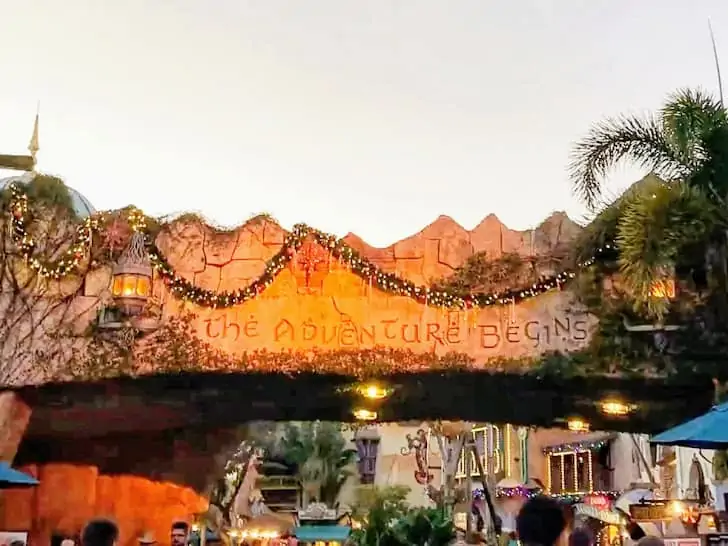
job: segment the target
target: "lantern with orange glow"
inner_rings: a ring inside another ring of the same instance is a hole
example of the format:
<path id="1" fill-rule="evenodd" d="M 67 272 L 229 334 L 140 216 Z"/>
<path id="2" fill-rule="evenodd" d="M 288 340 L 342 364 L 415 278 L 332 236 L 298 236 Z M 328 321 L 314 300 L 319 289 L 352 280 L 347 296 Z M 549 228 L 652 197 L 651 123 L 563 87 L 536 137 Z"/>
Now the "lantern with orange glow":
<path id="1" fill-rule="evenodd" d="M 152 267 L 146 252 L 144 237 L 141 233 L 136 232 L 132 235 L 129 245 L 122 254 L 113 269 L 112 295 L 119 308 L 128 316 L 137 316 L 142 312 L 151 295 L 152 279 Z"/>
<path id="2" fill-rule="evenodd" d="M 658 299 L 674 299 L 676 295 L 676 286 L 674 278 L 667 278 L 654 281 L 650 284 L 650 297 Z"/>

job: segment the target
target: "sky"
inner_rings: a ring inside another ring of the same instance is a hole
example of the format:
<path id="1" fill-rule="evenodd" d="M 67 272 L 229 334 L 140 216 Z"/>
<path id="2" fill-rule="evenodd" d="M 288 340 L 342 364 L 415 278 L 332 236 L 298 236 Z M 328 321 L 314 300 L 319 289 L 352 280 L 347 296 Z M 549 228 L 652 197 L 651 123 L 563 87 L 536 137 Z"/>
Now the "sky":
<path id="1" fill-rule="evenodd" d="M 720 56 L 728 64 L 728 6 L 721 0 L 185 0 L 0 0 L 0 153 L 24 153 L 40 102 L 40 170 L 63 178 L 101 210 L 134 204 L 153 216 L 194 210 L 220 226 L 236 226 L 258 212 L 270 213 L 287 228 L 299 221 L 341 235 L 354 231 L 371 244 L 383 246 L 416 232 L 444 213 L 470 229 L 491 212 L 513 229 L 532 228 L 554 211 L 566 211 L 574 220 L 584 219 L 585 209 L 572 194 L 566 170 L 571 146 L 595 122 L 609 115 L 653 111 L 673 89 L 698 86 L 717 92 L 717 81 L 708 28 L 711 18 Z M 643 173 L 626 167 L 611 175 L 607 187 L 616 193 Z"/>

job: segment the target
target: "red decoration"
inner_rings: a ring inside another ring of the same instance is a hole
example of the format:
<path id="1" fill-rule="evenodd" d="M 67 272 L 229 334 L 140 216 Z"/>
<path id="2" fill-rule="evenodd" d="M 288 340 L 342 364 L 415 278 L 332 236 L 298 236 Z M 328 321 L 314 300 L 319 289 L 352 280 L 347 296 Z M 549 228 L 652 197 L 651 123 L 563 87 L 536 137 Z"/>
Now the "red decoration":
<path id="1" fill-rule="evenodd" d="M 325 251 L 322 247 L 317 244 L 310 242 L 305 242 L 298 251 L 295 258 L 295 265 L 301 269 L 304 273 L 306 286 L 310 286 L 310 279 L 312 275 L 317 269 L 319 265 L 327 261 L 329 257 L 329 253 Z"/>
<path id="2" fill-rule="evenodd" d="M 594 507 L 598 509 L 607 511 L 611 509 L 612 503 L 611 499 L 607 496 L 595 494 L 584 496 L 583 503 Z"/>
<path id="3" fill-rule="evenodd" d="M 400 451 L 405 455 L 414 452 L 417 469 L 414 473 L 415 480 L 418 484 L 423 485 L 431 483 L 434 477 L 429 471 L 428 460 L 428 447 L 427 434 L 423 429 L 419 429 L 415 435 L 407 434 L 406 438 L 408 445 Z"/>
<path id="4" fill-rule="evenodd" d="M 103 246 L 113 253 L 115 251 L 125 247 L 131 236 L 131 228 L 127 222 L 117 217 L 108 224 L 102 235 Z"/>

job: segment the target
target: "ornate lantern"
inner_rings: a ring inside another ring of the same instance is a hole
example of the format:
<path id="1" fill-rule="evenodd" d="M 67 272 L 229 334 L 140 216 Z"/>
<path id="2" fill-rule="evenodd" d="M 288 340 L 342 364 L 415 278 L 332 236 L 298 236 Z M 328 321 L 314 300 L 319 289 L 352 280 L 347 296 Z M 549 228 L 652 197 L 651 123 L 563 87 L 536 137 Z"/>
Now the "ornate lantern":
<path id="1" fill-rule="evenodd" d="M 112 294 L 117 305 L 128 316 L 137 316 L 143 311 L 151 295 L 152 279 L 152 267 L 149 261 L 145 246 L 144 235 L 138 232 L 134 232 L 128 245 L 113 268 L 113 277 Z"/>

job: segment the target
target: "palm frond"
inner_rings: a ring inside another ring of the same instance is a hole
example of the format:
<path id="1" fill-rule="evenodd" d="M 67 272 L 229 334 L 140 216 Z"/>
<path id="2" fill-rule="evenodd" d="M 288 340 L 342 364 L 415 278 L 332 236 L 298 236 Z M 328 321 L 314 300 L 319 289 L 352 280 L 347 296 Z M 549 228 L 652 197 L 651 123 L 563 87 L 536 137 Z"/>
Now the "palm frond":
<path id="1" fill-rule="evenodd" d="M 725 110 L 718 100 L 707 92 L 699 89 L 684 89 L 676 92 L 670 96 L 660 112 L 664 133 L 671 145 L 680 155 L 683 162 L 690 165 L 696 170 L 710 158 L 706 153 L 705 145 L 711 134 L 718 129 L 725 126 L 728 121 Z"/>
<path id="2" fill-rule="evenodd" d="M 714 205 L 700 189 L 684 183 L 673 182 L 646 188 L 628 201 L 619 220 L 617 242 L 619 246 L 619 263 L 623 281 L 633 294 L 637 308 L 645 308 L 651 315 L 660 316 L 666 311 L 666 301 L 650 297 L 650 290 L 652 283 L 670 273 L 681 250 L 700 241 L 707 241 L 718 223 Z"/>
<path id="3" fill-rule="evenodd" d="M 680 179 L 690 173 L 690 167 L 666 136 L 660 119 L 654 116 L 643 118 L 624 116 L 607 120 L 594 126 L 586 137 L 576 143 L 572 153 L 569 168 L 570 177 L 575 193 L 593 210 L 599 205 L 603 192 L 602 184 L 608 173 L 620 163 L 626 161 L 647 169 L 666 180 Z"/>

